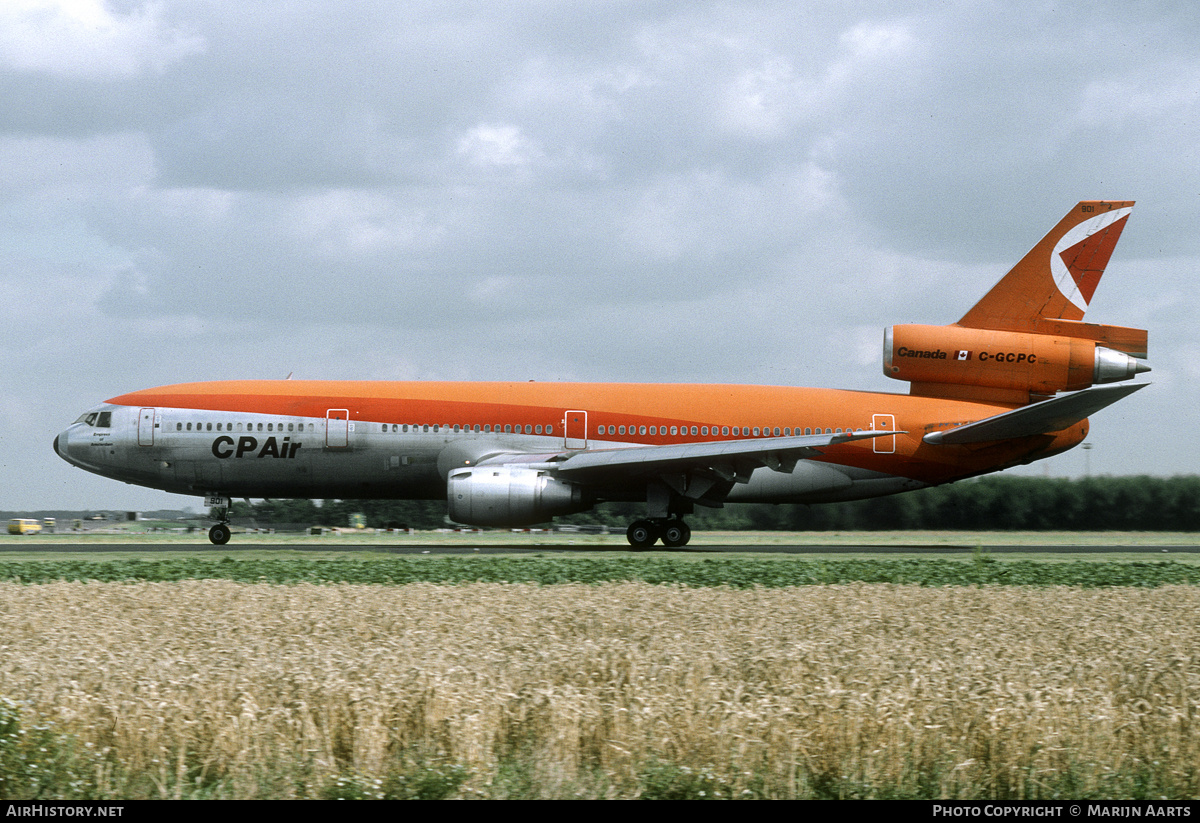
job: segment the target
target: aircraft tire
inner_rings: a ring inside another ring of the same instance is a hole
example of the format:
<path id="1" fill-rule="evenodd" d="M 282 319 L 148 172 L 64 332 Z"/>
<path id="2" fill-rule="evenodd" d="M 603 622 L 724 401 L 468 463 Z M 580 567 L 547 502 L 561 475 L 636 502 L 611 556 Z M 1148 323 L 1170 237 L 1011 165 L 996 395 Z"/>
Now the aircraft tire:
<path id="1" fill-rule="evenodd" d="M 650 520 L 639 520 L 632 522 L 627 531 L 627 540 L 633 548 L 638 550 L 647 549 L 654 545 L 659 536 L 658 530 Z"/>
<path id="2" fill-rule="evenodd" d="M 664 545 L 669 548 L 679 548 L 687 544 L 690 539 L 691 531 L 684 521 L 680 520 L 671 520 L 666 523 L 662 531 L 662 541 Z"/>
<path id="3" fill-rule="evenodd" d="M 209 529 L 209 538 L 212 543 L 216 545 L 224 545 L 230 540 L 231 532 L 228 526 L 224 524 L 216 524 Z"/>

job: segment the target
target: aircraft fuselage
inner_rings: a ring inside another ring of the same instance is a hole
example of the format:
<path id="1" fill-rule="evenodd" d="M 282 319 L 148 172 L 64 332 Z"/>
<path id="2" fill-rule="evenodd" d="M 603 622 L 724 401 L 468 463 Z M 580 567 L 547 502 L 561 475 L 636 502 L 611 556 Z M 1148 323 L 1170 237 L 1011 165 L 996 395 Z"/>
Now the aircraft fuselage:
<path id="1" fill-rule="evenodd" d="M 689 443 L 758 440 L 813 434 L 881 430 L 897 434 L 832 446 L 788 472 L 756 468 L 747 482 L 734 484 L 725 499 L 731 502 L 822 502 L 875 496 L 941 483 L 1059 453 L 1084 439 L 1086 421 L 1055 434 L 1004 441 L 990 448 L 931 446 L 922 443 L 923 435 L 994 415 L 1012 407 L 896 394 L 765 386 L 513 383 L 415 383 L 291 381 L 236 381 L 170 386 L 122 395 L 84 415 L 55 440 L 55 449 L 65 460 L 95 473 L 168 492 L 238 497 L 371 498 L 435 499 L 445 497 L 447 471 L 498 454 L 540 455 Z M 608 483 L 599 480 L 590 494 L 596 500 L 645 500 L 645 486 L 624 478 Z M 94 425 L 106 413 L 108 427 Z"/>

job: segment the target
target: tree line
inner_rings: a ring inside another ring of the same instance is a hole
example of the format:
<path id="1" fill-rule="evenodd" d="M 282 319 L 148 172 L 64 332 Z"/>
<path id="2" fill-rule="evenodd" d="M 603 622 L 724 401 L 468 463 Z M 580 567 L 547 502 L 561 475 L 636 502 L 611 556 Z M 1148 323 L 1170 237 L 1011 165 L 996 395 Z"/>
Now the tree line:
<path id="1" fill-rule="evenodd" d="M 698 508 L 687 518 L 693 529 L 821 531 L 850 530 L 1063 530 L 1200 531 L 1200 476 L 1156 477 L 1145 476 L 1097 477 L 1078 479 L 990 476 L 887 497 L 827 504 L 746 504 L 717 509 Z M 350 526 L 352 515 L 362 515 L 367 527 L 429 529 L 448 527 L 446 501 L 340 500 L 274 500 L 251 503 L 236 502 L 230 511 L 234 522 L 263 526 L 298 525 Z M 644 505 L 607 503 L 588 512 L 554 519 L 557 525 L 602 526 L 622 531 L 630 521 L 644 515 Z"/>

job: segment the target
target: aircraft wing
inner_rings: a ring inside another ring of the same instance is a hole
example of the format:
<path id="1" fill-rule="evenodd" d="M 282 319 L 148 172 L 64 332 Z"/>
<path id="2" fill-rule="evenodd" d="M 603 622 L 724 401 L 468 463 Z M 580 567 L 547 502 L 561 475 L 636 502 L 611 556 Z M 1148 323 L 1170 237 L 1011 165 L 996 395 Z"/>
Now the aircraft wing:
<path id="1" fill-rule="evenodd" d="M 621 447 L 562 453 L 558 455 L 494 455 L 480 461 L 480 465 L 519 463 L 527 467 L 553 471 L 563 478 L 596 479 L 614 475 L 651 477 L 682 473 L 701 473 L 712 477 L 714 481 L 747 482 L 754 468 L 766 467 L 776 471 L 791 472 L 799 460 L 820 455 L 822 448 L 854 441 L 899 434 L 895 431 L 860 431 L 843 433 L 763 438 L 747 440 Z"/>
<path id="2" fill-rule="evenodd" d="M 956 445 L 1016 438 L 1048 433 L 1065 429 L 1107 406 L 1150 384 L 1131 384 L 1099 386 L 1049 399 L 958 427 L 926 434 L 922 441 L 932 445 Z"/>
<path id="3" fill-rule="evenodd" d="M 679 444 L 596 450 L 577 453 L 556 464 L 556 470 L 563 476 L 607 469 L 633 470 L 640 473 L 653 474 L 666 470 L 693 468 L 707 468 L 713 465 L 746 463 L 789 472 L 798 460 L 818 456 L 822 447 L 898 433 L 893 431 L 870 431 L 849 433 L 812 435 L 730 441 Z"/>

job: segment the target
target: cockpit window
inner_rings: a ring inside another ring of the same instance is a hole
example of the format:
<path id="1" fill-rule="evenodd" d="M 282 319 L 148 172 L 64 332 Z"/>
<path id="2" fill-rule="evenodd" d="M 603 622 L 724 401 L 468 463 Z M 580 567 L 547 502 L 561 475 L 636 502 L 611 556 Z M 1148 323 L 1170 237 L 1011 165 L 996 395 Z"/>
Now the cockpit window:
<path id="1" fill-rule="evenodd" d="M 112 411 L 103 411 L 101 412 L 94 411 L 84 413 L 74 423 L 84 423 L 89 426 L 101 428 L 111 428 Z"/>

